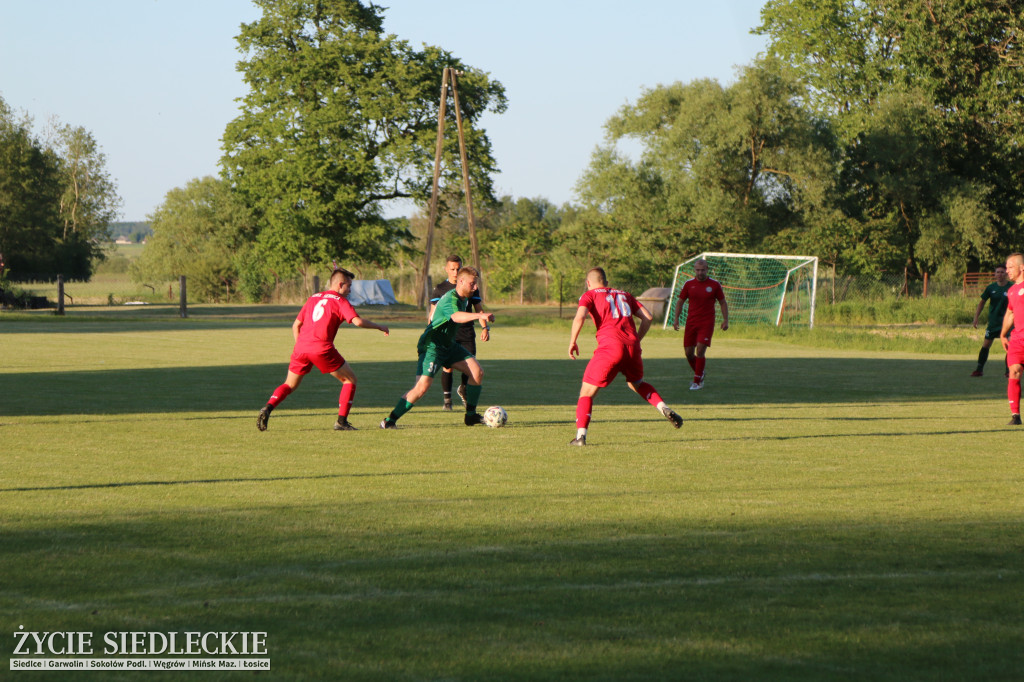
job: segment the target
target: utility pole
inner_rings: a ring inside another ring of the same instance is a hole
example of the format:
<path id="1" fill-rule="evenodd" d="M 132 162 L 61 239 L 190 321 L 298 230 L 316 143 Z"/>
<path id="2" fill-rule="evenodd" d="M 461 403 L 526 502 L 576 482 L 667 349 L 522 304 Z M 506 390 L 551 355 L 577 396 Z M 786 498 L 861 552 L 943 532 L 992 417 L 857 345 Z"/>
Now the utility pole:
<path id="1" fill-rule="evenodd" d="M 468 168 L 468 163 L 461 112 L 457 89 L 457 75 L 464 73 L 447 66 L 443 71 L 438 121 L 438 127 L 431 199 L 423 265 L 420 275 L 421 286 L 417 298 L 418 306 L 426 308 L 429 297 L 428 287 L 430 262 L 432 254 L 433 235 L 438 213 L 440 167 L 442 157 L 448 90 L 452 91 L 456 116 L 464 190 L 466 201 L 468 223 L 474 267 L 480 272 L 479 253 L 472 202 Z M 478 284 L 481 296 L 484 296 L 482 275 Z"/>

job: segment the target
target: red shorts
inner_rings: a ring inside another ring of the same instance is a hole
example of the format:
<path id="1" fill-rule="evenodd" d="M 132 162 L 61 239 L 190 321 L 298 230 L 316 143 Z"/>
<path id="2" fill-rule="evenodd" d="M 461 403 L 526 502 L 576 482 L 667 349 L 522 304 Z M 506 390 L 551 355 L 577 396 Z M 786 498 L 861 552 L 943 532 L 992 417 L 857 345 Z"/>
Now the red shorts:
<path id="1" fill-rule="evenodd" d="M 1014 343 L 1013 340 L 1017 337 L 1012 337 L 1006 355 L 1006 361 L 1008 366 L 1019 365 L 1024 365 L 1024 344 Z"/>
<path id="2" fill-rule="evenodd" d="M 613 344 L 605 346 L 598 346 L 588 364 L 583 376 L 583 382 L 600 387 L 607 387 L 620 372 L 624 375 L 628 382 L 635 383 L 642 379 L 644 373 L 640 345 L 636 344 L 628 346 L 621 344 Z"/>
<path id="3" fill-rule="evenodd" d="M 290 360 L 289 371 L 299 375 L 304 375 L 311 371 L 312 366 L 316 366 L 323 374 L 329 374 L 341 368 L 345 363 L 344 359 L 333 345 L 330 349 L 314 352 L 307 352 L 293 351 Z"/>
<path id="4" fill-rule="evenodd" d="M 706 323 L 686 324 L 684 331 L 684 347 L 694 347 L 699 344 L 706 346 L 710 346 L 715 326 L 714 320 Z"/>

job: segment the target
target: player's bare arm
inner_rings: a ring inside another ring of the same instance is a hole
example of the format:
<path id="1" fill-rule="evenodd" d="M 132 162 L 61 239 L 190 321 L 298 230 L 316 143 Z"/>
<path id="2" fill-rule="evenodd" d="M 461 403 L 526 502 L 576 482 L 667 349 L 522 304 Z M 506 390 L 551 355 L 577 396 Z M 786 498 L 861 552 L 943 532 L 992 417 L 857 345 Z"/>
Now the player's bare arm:
<path id="1" fill-rule="evenodd" d="M 389 336 L 389 329 L 386 325 L 381 325 L 357 316 L 350 322 L 357 327 L 378 330 L 384 333 L 385 336 Z"/>
<path id="2" fill-rule="evenodd" d="M 475 313 L 459 311 L 453 313 L 450 318 L 454 322 L 460 324 L 468 322 L 474 322 L 478 320 L 482 322 L 494 322 L 494 314 L 484 312 L 480 313 Z"/>
<path id="3" fill-rule="evenodd" d="M 721 328 L 724 331 L 729 328 L 728 315 L 728 306 L 726 301 L 724 298 L 719 302 L 722 313 L 723 318 Z"/>
<path id="4" fill-rule="evenodd" d="M 585 320 L 587 312 L 587 306 L 579 306 L 576 315 L 573 320 L 569 346 L 569 357 L 574 360 L 579 354 L 579 350 L 577 341 Z"/>
<path id="5" fill-rule="evenodd" d="M 299 333 L 302 326 L 302 321 L 300 318 L 296 318 L 292 325 L 293 337 L 294 342 L 297 342 L 299 337 Z"/>
<path id="6" fill-rule="evenodd" d="M 1013 325 L 1014 314 L 1012 309 L 1008 309 L 1005 314 L 1003 320 L 1003 324 L 1000 335 L 1000 340 L 1003 347 L 1004 351 L 1008 351 L 1009 347 L 1009 342 L 1008 335 Z"/>
<path id="7" fill-rule="evenodd" d="M 489 341 L 489 332 L 490 328 L 488 324 L 481 322 L 481 335 L 480 337 L 483 342 Z M 474 308 L 478 314 L 484 311 L 481 303 L 475 303 Z"/>
<path id="8" fill-rule="evenodd" d="M 653 319 L 652 315 L 641 303 L 639 309 L 635 315 L 641 319 L 637 331 L 638 340 L 642 340 L 649 330 L 652 324 Z"/>
<path id="9" fill-rule="evenodd" d="M 973 322 L 972 324 L 973 328 L 977 328 L 981 311 L 984 307 L 985 303 L 985 299 L 981 299 L 978 304 L 975 312 Z"/>
<path id="10" fill-rule="evenodd" d="M 686 299 L 685 297 L 681 297 L 677 303 L 673 321 L 673 327 L 674 331 L 679 331 L 679 319 L 683 303 Z"/>

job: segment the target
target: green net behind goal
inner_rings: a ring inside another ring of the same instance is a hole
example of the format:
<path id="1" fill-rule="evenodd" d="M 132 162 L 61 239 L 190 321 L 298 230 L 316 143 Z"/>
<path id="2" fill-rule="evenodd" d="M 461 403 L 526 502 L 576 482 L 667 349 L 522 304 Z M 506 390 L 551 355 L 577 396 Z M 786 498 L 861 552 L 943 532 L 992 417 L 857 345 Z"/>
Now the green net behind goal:
<path id="1" fill-rule="evenodd" d="M 708 262 L 709 277 L 718 281 L 722 285 L 729 311 L 730 323 L 775 324 L 791 323 L 812 326 L 816 289 L 817 258 L 801 256 L 778 256 L 750 254 L 704 253 L 677 266 L 664 326 L 672 324 L 679 303 L 678 294 L 683 284 L 694 277 L 693 263 L 702 258 Z M 684 323 L 688 304 L 684 302 L 680 315 L 680 326 Z"/>

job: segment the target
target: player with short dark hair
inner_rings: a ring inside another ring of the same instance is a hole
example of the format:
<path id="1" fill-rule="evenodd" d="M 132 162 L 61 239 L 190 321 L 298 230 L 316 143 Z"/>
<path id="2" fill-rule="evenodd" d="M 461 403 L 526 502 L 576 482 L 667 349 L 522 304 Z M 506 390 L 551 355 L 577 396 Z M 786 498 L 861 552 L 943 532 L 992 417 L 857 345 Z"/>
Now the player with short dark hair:
<path id="1" fill-rule="evenodd" d="M 428 318 L 429 323 L 437 303 L 443 295 L 455 288 L 456 280 L 459 271 L 462 267 L 463 262 L 460 256 L 454 254 L 448 256 L 445 265 L 447 279 L 434 287 L 431 297 Z M 455 339 L 458 343 L 468 350 L 475 357 L 476 351 L 475 321 L 470 321 L 459 326 Z M 452 397 L 453 375 L 451 368 L 442 368 L 441 382 L 443 394 L 443 410 L 452 411 Z M 482 298 L 477 288 L 469 297 L 470 309 L 478 313 L 483 311 Z M 463 404 L 466 405 L 466 389 L 469 379 L 469 374 L 461 373 L 461 383 L 457 392 Z M 486 322 L 482 322 L 481 341 L 488 342 L 490 328 Z"/>
<path id="2" fill-rule="evenodd" d="M 704 386 L 706 359 L 706 350 L 710 346 L 715 324 L 715 301 L 717 300 L 722 312 L 721 330 L 728 330 L 728 306 L 720 283 L 708 276 L 708 262 L 702 258 L 694 262 L 695 277 L 684 283 L 679 292 L 673 323 L 673 329 L 678 332 L 680 313 L 684 302 L 689 301 L 684 334 L 684 350 L 687 360 L 694 372 L 694 378 L 689 390 L 701 390 Z"/>
<path id="3" fill-rule="evenodd" d="M 601 388 L 609 385 L 620 372 L 625 376 L 628 387 L 653 406 L 678 429 L 682 424 L 682 418 L 668 407 L 652 385 L 643 380 L 643 365 L 640 342 L 649 329 L 653 318 L 650 312 L 628 292 L 609 287 L 603 268 L 593 268 L 587 273 L 586 282 L 587 291 L 580 297 L 578 310 L 572 324 L 568 355 L 574 360 L 579 353 L 577 341 L 588 313 L 595 324 L 598 344 L 584 372 L 576 412 L 577 436 L 569 445 L 585 446 L 594 397 Z M 633 316 L 640 318 L 640 328 L 636 329 Z"/>
<path id="4" fill-rule="evenodd" d="M 342 382 L 337 420 L 333 428 L 337 430 L 356 430 L 347 420 L 356 388 L 356 375 L 333 344 L 340 323 L 347 322 L 357 327 L 380 330 L 388 337 L 390 328 L 375 323 L 359 316 L 347 300 L 354 274 L 338 267 L 332 272 L 328 289 L 310 297 L 301 309 L 292 326 L 295 341 L 285 382 L 275 389 L 267 403 L 259 412 L 257 422 L 258 431 L 266 431 L 271 411 L 297 388 L 306 374 L 315 366 L 324 374 L 329 374 Z"/>
<path id="5" fill-rule="evenodd" d="M 995 268 L 994 274 L 996 281 L 989 284 L 982 293 L 974 315 L 973 327 L 977 328 L 980 315 L 986 301 L 989 301 L 989 314 L 982 347 L 979 353 L 976 369 L 969 376 L 976 377 L 983 377 L 983 368 L 988 358 L 991 346 L 994 340 L 1000 336 L 1003 320 L 1007 307 L 1007 300 L 1006 293 L 1012 285 L 1008 278 L 1006 269 L 1004 265 L 1000 265 Z M 1007 365 L 1006 373 L 1008 377 L 1009 370 Z"/>
<path id="6" fill-rule="evenodd" d="M 394 429 L 399 418 L 411 409 L 429 388 L 436 373 L 444 367 L 450 367 L 470 375 L 466 393 L 466 410 L 463 422 L 468 426 L 482 424 L 482 417 L 476 412 L 482 387 L 483 370 L 472 354 L 455 340 L 459 325 L 473 321 L 492 322 L 494 318 L 492 314 L 484 312 L 469 312 L 469 298 L 477 285 L 479 274 L 473 267 L 464 267 L 458 272 L 455 287 L 438 300 L 429 324 L 421 335 L 417 344 L 418 358 L 416 384 L 401 397 L 392 412 L 379 424 L 381 429 Z"/>
<path id="7" fill-rule="evenodd" d="M 1007 393 L 1011 414 L 1009 425 L 1018 426 L 1022 424 L 1020 414 L 1021 379 L 1024 374 L 1024 333 L 1010 334 L 1011 329 L 1015 329 L 1015 320 L 1019 317 L 1024 320 L 1024 256 L 1019 253 L 1013 253 L 1007 258 L 1006 265 L 1007 275 L 1014 283 L 1007 292 L 1007 310 L 1004 316 L 1000 339 L 1007 356 L 1007 363 L 1009 370 Z"/>

